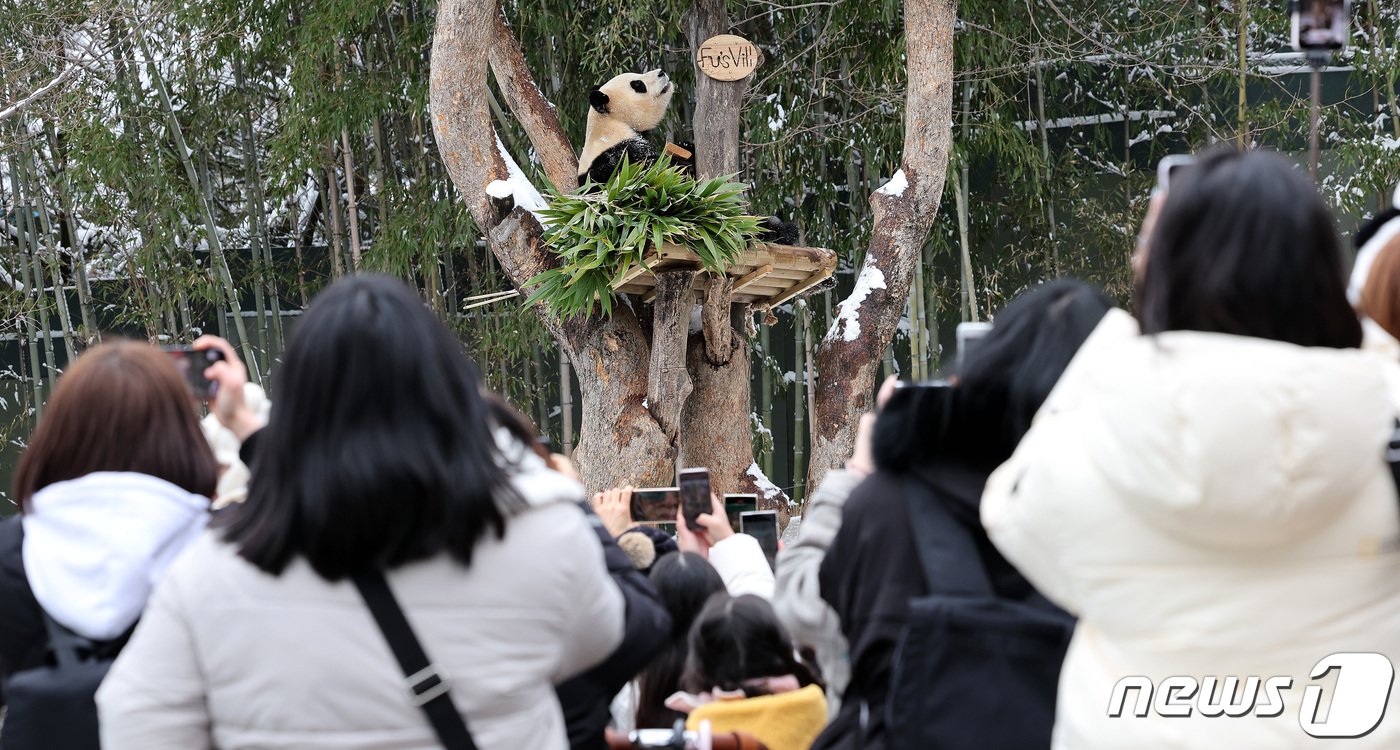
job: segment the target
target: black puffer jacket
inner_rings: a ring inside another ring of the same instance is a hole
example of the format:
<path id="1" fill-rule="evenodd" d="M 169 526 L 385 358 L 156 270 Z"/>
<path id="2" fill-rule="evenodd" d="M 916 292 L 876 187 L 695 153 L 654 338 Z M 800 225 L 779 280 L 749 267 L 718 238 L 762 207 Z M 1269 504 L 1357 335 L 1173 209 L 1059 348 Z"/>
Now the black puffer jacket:
<path id="1" fill-rule="evenodd" d="M 0 677 L 7 678 L 15 672 L 38 667 L 44 662 L 47 642 L 40 608 L 30 589 L 22 558 L 23 527 L 19 515 L 0 520 Z"/>
<path id="2" fill-rule="evenodd" d="M 821 594 L 838 615 L 848 644 L 852 678 L 843 698 L 840 712 L 813 746 L 817 749 L 884 750 L 886 701 L 897 643 L 907 620 L 909 599 L 928 595 L 908 512 L 905 482 L 912 480 L 927 486 L 976 544 L 979 560 L 967 562 L 983 566 L 999 598 L 1030 602 L 1055 610 L 992 544 L 980 522 L 980 501 L 988 475 L 1010 452 L 997 443 L 991 420 L 950 410 L 947 389 L 905 389 L 884 408 L 877 423 L 874 443 L 877 471 L 854 489 L 844 506 L 841 528 L 824 558 L 819 576 Z"/>

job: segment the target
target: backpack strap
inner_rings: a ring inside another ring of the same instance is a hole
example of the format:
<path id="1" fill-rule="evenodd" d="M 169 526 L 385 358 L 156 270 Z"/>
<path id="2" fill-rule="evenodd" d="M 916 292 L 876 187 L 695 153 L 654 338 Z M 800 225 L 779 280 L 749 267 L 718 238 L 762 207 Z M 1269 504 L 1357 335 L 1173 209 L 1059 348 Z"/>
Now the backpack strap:
<path id="1" fill-rule="evenodd" d="M 354 575 L 352 579 L 373 616 L 405 676 L 406 687 L 412 703 L 424 711 L 442 745 L 449 750 L 477 750 L 464 719 L 451 698 L 451 683 L 429 659 L 413 631 L 383 574 L 374 568 Z"/>
<path id="2" fill-rule="evenodd" d="M 970 533 L 947 509 L 946 501 L 924 483 L 907 475 L 904 481 L 906 505 L 919 559 L 930 593 L 939 594 L 995 597 L 994 590 L 983 566 L 980 553 Z"/>
<path id="3" fill-rule="evenodd" d="M 58 666 L 71 666 L 84 662 L 84 654 L 96 654 L 96 642 L 78 635 L 64 626 L 58 623 L 45 611 L 40 608 L 49 642 L 49 648 Z"/>

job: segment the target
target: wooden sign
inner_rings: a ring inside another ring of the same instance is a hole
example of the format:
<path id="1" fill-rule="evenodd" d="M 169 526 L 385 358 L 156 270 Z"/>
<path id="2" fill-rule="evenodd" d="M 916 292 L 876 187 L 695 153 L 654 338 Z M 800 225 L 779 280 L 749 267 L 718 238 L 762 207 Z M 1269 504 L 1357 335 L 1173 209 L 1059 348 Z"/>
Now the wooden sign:
<path id="1" fill-rule="evenodd" d="M 701 44 L 697 52 L 696 64 L 700 71 L 714 79 L 724 81 L 737 81 L 750 75 L 762 62 L 762 54 L 752 42 L 736 35 L 722 34 L 710 38 Z"/>

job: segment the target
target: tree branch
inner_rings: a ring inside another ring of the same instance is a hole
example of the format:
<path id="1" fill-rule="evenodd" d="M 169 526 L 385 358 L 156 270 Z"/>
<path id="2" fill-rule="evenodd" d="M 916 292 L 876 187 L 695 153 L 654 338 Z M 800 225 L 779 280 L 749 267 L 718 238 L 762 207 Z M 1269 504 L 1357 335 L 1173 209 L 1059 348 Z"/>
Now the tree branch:
<path id="1" fill-rule="evenodd" d="M 495 39 L 490 48 L 489 61 L 507 106 L 520 122 L 540 158 L 546 174 L 556 189 L 568 193 L 577 187 L 577 160 L 554 107 L 543 95 L 530 72 L 518 42 L 502 11 L 497 13 L 494 28 Z"/>
<path id="2" fill-rule="evenodd" d="M 492 181 L 507 178 L 507 169 L 498 151 L 485 92 L 487 86 L 488 52 L 493 45 L 494 21 L 500 10 L 496 0 L 444 0 L 438 7 L 430 62 L 429 103 L 438 150 L 449 175 L 462 193 L 474 220 L 487 233 L 501 221 L 492 209 L 485 189 Z"/>
<path id="3" fill-rule="evenodd" d="M 47 83 L 0 111 L 0 122 L 12 117 L 34 102 L 43 97 L 60 86 L 80 70 L 83 67 L 75 63 L 70 63 L 60 73 Z"/>
<path id="4" fill-rule="evenodd" d="M 939 208 L 951 146 L 953 75 L 953 31 L 957 13 L 956 0 L 905 0 L 905 14 L 907 89 L 905 107 L 905 138 L 902 169 L 905 184 L 900 191 L 897 179 L 871 196 L 874 224 L 870 246 L 861 270 L 857 293 L 842 302 L 837 321 L 828 331 L 815 356 L 818 381 L 813 412 L 813 442 L 808 487 L 814 491 L 827 471 L 845 461 L 854 446 L 855 428 L 862 413 L 871 409 L 876 369 L 890 343 L 903 310 L 927 234 Z"/>

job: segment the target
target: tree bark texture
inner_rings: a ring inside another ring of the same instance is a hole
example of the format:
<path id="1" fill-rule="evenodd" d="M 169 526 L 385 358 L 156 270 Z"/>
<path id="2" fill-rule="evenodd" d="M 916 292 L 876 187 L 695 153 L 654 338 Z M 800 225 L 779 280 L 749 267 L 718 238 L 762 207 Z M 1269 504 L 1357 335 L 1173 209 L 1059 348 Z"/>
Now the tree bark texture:
<path id="1" fill-rule="evenodd" d="M 694 5 L 687 17 L 692 63 L 695 67 L 696 93 L 695 117 L 692 123 L 696 148 L 695 156 L 697 177 L 704 179 L 739 172 L 740 113 L 747 86 L 747 79 L 729 82 L 715 80 L 704 74 L 695 63 L 695 56 L 701 44 L 710 37 L 731 32 L 725 0 L 695 0 Z"/>
<path id="2" fill-rule="evenodd" d="M 814 354 L 817 383 L 812 412 L 812 451 L 808 480 L 809 493 L 819 486 L 827 470 L 841 465 L 850 456 L 860 415 L 872 408 L 876 371 L 901 317 L 920 252 L 938 209 L 946 176 L 951 143 L 953 84 L 953 32 L 957 10 L 955 0 L 906 0 L 905 9 L 907 89 L 905 107 L 905 142 L 901 168 L 908 183 L 902 193 L 880 190 L 870 197 L 874 220 L 870 246 L 861 271 L 866 280 L 883 280 L 883 284 L 867 284 L 868 294 L 843 300 L 835 322 Z M 854 317 L 859 318 L 859 334 L 852 335 L 854 328 L 841 321 Z"/>
<path id="3" fill-rule="evenodd" d="M 669 270 L 656 273 L 656 293 L 653 305 L 653 325 L 647 393 L 648 408 L 659 424 L 668 441 L 674 444 L 681 426 L 682 409 L 692 392 L 692 382 L 686 366 L 686 353 L 690 312 L 694 304 L 692 287 L 696 272 L 692 270 Z"/>
<path id="4" fill-rule="evenodd" d="M 577 160 L 552 104 L 548 102 L 534 81 L 517 40 L 508 25 L 503 11 L 497 10 L 489 60 L 506 104 L 519 121 L 537 150 L 546 174 L 557 190 L 564 192 L 573 191 L 577 186 Z"/>

